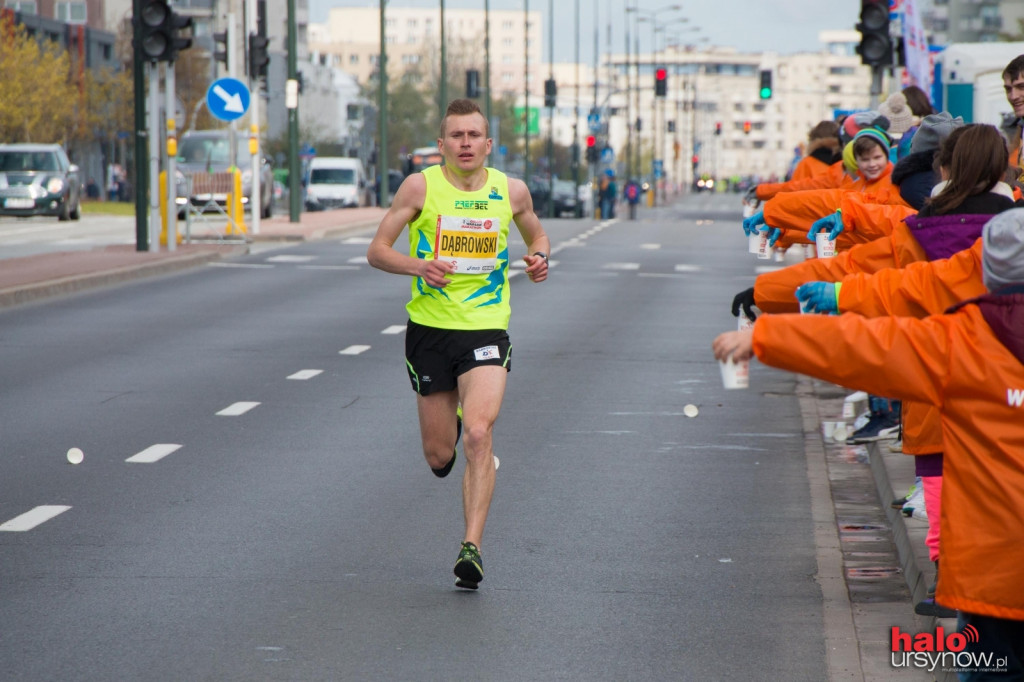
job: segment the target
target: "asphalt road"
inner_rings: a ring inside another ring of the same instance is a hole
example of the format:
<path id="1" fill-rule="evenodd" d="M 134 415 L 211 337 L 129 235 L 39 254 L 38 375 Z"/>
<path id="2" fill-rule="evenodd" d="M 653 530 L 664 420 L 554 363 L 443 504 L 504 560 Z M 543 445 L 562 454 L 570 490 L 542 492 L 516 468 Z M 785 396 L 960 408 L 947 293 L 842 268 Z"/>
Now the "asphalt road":
<path id="1" fill-rule="evenodd" d="M 724 391 L 709 346 L 715 334 L 736 325 L 727 308 L 734 292 L 749 285 L 756 261 L 739 257 L 738 203 L 696 197 L 682 208 L 638 222 L 545 221 L 554 246 L 550 281 L 535 286 L 520 275 L 512 280 L 513 368 L 495 440 L 501 466 L 483 549 L 486 577 L 478 593 L 456 590 L 451 572 L 461 538 L 460 473 L 441 481 L 431 475 L 419 451 L 416 412 L 402 357 L 408 279 L 377 272 L 365 264 L 366 239 L 358 236 L 264 251 L 190 272 L 0 311 L 0 525 L 0 632 L 0 667 L 6 680 L 702 680 L 821 680 L 827 678 L 822 589 L 818 585 L 800 411 L 793 376 L 754 364 L 748 391 Z M 64 453 L 74 446 L 85 452 L 82 464 L 69 464 Z M 695 419 L 682 415 L 688 403 L 700 409 Z"/>

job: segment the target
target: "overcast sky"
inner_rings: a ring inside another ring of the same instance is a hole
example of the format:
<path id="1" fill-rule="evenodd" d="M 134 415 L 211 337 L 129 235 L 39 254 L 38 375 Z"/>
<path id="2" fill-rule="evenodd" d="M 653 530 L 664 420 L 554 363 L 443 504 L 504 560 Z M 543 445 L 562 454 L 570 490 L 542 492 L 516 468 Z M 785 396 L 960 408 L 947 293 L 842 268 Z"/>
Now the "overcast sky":
<path id="1" fill-rule="evenodd" d="M 858 20 L 860 0 L 652 0 L 527 0 L 530 11 L 541 11 L 544 23 L 544 61 L 548 60 L 548 9 L 554 5 L 556 43 L 554 58 L 556 62 L 574 61 L 575 51 L 575 7 L 579 6 L 580 57 L 584 63 L 592 63 L 596 16 L 601 54 L 608 52 L 607 35 L 609 21 L 612 26 L 612 51 L 621 52 L 624 48 L 625 5 L 638 3 L 641 14 L 657 11 L 658 24 L 665 24 L 677 17 L 688 17 L 688 23 L 674 23 L 658 34 L 659 45 L 663 44 L 666 36 L 676 35 L 683 40 L 706 36 L 710 45 L 734 47 L 743 53 L 771 51 L 786 53 L 819 50 L 818 33 L 823 30 L 853 29 Z M 315 23 L 325 22 L 329 9 L 350 6 L 379 8 L 379 0 L 309 0 L 310 18 Z M 440 8 L 440 0 L 388 0 L 388 7 Z M 490 9 L 524 11 L 524 0 L 490 0 Z M 445 9 L 484 8 L 484 0 L 446 0 Z M 646 51 L 651 37 L 651 25 L 643 22 L 640 26 L 641 51 Z M 690 26 L 698 26 L 700 31 L 676 33 Z M 675 4 L 683 6 L 681 12 L 664 9 Z"/>

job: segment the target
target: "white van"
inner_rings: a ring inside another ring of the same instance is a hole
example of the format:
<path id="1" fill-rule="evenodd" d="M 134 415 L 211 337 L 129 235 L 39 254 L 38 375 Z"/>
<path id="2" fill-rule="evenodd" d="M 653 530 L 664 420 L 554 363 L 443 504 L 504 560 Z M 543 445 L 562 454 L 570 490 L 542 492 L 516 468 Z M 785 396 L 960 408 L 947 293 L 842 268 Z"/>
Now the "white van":
<path id="1" fill-rule="evenodd" d="M 358 158 L 336 157 L 315 157 L 310 162 L 305 204 L 307 210 L 322 210 L 331 208 L 368 206 L 371 192 L 362 162 Z"/>

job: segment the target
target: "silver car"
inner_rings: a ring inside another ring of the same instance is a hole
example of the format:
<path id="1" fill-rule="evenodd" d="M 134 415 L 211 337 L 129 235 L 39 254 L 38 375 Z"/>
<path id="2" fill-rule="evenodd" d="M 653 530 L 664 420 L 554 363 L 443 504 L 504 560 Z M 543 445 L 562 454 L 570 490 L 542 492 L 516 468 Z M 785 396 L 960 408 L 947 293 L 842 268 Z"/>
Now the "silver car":
<path id="1" fill-rule="evenodd" d="M 212 209 L 211 202 L 224 206 L 227 200 L 227 192 L 219 192 L 203 194 L 189 192 L 189 179 L 196 173 L 219 173 L 231 170 L 230 139 L 231 129 L 190 131 L 184 133 L 178 142 L 176 181 L 176 200 L 181 218 L 190 202 L 195 210 Z M 248 210 L 252 192 L 251 156 L 248 151 L 248 137 L 238 132 L 237 137 L 237 167 L 241 171 L 243 204 Z M 260 214 L 261 218 L 268 218 L 272 215 L 273 195 L 273 181 L 271 164 L 262 156 L 259 173 L 261 207 Z"/>
<path id="2" fill-rule="evenodd" d="M 81 184 L 78 166 L 70 162 L 63 148 L 58 144 L 42 144 L 20 143 L 16 144 L 0 144 L 0 215 L 27 217 L 37 215 L 57 216 L 61 220 L 78 220 L 80 216 Z"/>

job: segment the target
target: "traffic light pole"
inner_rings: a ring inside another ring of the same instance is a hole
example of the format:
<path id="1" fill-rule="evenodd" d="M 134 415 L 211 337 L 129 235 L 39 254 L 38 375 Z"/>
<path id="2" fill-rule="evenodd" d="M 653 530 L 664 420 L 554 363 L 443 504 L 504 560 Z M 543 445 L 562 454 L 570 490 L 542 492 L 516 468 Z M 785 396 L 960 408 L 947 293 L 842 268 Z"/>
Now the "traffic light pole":
<path id="1" fill-rule="evenodd" d="M 160 194 L 159 181 L 159 162 L 160 158 L 159 139 L 160 122 L 159 117 L 160 108 L 159 93 L 159 62 L 147 62 L 148 82 L 148 120 L 149 142 L 148 146 L 149 158 L 149 205 L 150 225 L 154 229 L 160 224 L 161 220 L 159 205 Z M 148 250 L 153 250 L 152 229 L 148 235 Z"/>
<path id="2" fill-rule="evenodd" d="M 262 206 L 261 191 L 261 158 L 259 146 L 260 114 L 260 75 L 258 71 L 249 74 L 251 93 L 249 143 L 251 183 L 250 209 L 251 213 L 251 235 L 258 235 L 260 231 L 260 223 Z M 252 35 L 258 33 L 258 13 L 256 0 L 246 0 L 246 23 L 247 35 Z"/>
<path id="3" fill-rule="evenodd" d="M 166 248 L 168 252 L 176 251 L 177 231 L 176 185 L 175 179 L 176 169 L 176 142 L 175 129 L 176 125 L 175 116 L 176 110 L 175 93 L 176 88 L 174 62 L 168 62 L 166 67 L 165 90 L 165 99 L 166 134 L 167 143 L 165 149 L 167 154 L 165 167 L 166 171 L 166 183 L 164 189 L 166 193 Z"/>
<path id="4" fill-rule="evenodd" d="M 146 74 L 149 62 L 140 59 L 140 48 L 142 37 L 142 26 L 136 19 L 133 23 L 133 41 L 136 46 L 133 51 L 134 127 L 135 131 L 134 144 L 134 189 L 136 233 L 136 251 L 149 251 L 147 212 L 147 195 L 144 190 L 148 185 L 147 147 L 146 142 L 147 133 L 145 92 L 146 84 Z M 142 0 L 133 0 L 133 17 L 141 17 Z"/>

